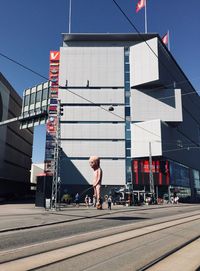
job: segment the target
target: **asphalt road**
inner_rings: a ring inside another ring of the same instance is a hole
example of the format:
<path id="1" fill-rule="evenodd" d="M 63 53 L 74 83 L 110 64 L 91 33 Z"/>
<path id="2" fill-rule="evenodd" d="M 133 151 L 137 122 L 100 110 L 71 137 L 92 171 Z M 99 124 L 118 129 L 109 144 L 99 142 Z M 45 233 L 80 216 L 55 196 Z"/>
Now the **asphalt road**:
<path id="1" fill-rule="evenodd" d="M 103 271 L 101 270 L 112 271 L 114 270 L 119 271 L 131 271 L 138 270 L 148 263 L 152 261 L 156 258 L 162 255 L 171 250 L 182 243 L 195 235 L 200 234 L 199 228 L 200 224 L 198 220 L 198 222 L 188 224 L 184 227 L 183 225 L 176 227 L 176 233 L 174 230 L 175 228 L 170 228 L 164 231 L 160 232 L 155 232 L 147 235 L 132 239 L 109 246 L 96 250 L 65 260 L 59 262 L 51 265 L 47 267 L 38 268 L 37 270 L 44 271 L 51 271 L 55 270 L 64 271 L 64 270 L 71 271 L 75 270 L 78 271 Z M 183 268 L 182 270 L 188 270 Z M 191 271 L 195 271 L 192 268 Z M 166 271 L 169 269 L 165 269 Z"/>
<path id="2" fill-rule="evenodd" d="M 152 208 L 148 205 L 147 208 L 127 208 L 115 209 L 110 212 L 108 210 L 104 210 L 96 212 L 96 210 L 83 208 L 78 210 L 74 209 L 71 209 L 51 214 L 56 217 L 55 223 L 62 221 L 69 220 L 65 223 L 51 225 L 43 227 L 39 227 L 17 231 L 6 232 L 0 234 L 0 250 L 6 250 L 36 243 L 43 241 L 48 241 L 82 233 L 90 232 L 96 230 L 101 230 L 123 225 L 134 224 L 136 227 L 139 221 L 140 225 L 151 222 L 153 219 L 162 218 L 166 218 L 173 215 L 176 217 L 181 214 L 189 214 L 193 211 L 199 209 L 199 205 L 184 205 L 180 206 L 171 206 L 168 208 Z M 41 214 L 33 214 L 31 218 L 35 223 L 43 219 Z M 18 219 L 23 221 L 23 219 L 29 220 L 30 216 L 20 214 Z M 12 216 L 8 216 L 8 228 L 10 228 L 12 224 Z M 49 220 L 51 220 L 50 214 L 48 212 Z M 17 216 L 13 216 L 14 222 Z M 48 214 L 43 213 L 43 217 Z M 6 219 L 4 216 L 4 224 Z"/>
<path id="3" fill-rule="evenodd" d="M 81 243 L 122 232 L 154 224 L 158 224 L 168 220 L 172 221 L 180 217 L 187 216 L 200 213 L 199 209 L 200 205 L 188 205 L 178 205 L 131 207 L 116 207 L 111 211 L 106 210 L 98 211 L 92 208 L 65 209 L 56 213 L 46 212 L 34 209 L 32 213 L 27 209 L 20 212 L 0 213 L 1 220 L 0 225 L 0 231 L 17 227 L 26 229 L 6 231 L 0 233 L 0 262 L 10 260 L 51 250 Z M 160 233 L 153 233 L 147 236 L 138 237 L 137 240 L 133 239 L 129 240 L 90 252 L 56 264 L 40 269 L 44 270 L 99 270 L 103 268 L 106 270 L 134 270 L 158 255 L 186 240 L 200 234 L 199 220 L 187 224 L 187 227 L 179 226 L 179 228 L 170 228 L 164 232 Z M 80 266 L 80 269 L 76 266 L 77 262 Z M 21 220 L 24 225 L 19 225 Z M 49 222 L 55 224 L 49 226 Z M 107 265 L 110 269 L 105 269 Z"/>

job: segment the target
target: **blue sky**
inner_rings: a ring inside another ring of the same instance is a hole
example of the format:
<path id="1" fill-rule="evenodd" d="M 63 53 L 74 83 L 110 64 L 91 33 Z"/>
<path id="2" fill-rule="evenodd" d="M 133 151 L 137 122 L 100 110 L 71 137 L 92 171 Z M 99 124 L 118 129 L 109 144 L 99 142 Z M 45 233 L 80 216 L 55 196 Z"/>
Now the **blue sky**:
<path id="1" fill-rule="evenodd" d="M 68 33 L 68 22 L 69 0 L 0 0 L 1 13 L 0 20 L 0 54 L 3 54 L 19 62 L 46 77 L 48 77 L 49 67 L 49 50 L 58 50 L 62 43 L 62 38 L 61 33 Z M 197 91 L 200 91 L 200 52 L 199 48 L 200 36 L 200 19 L 199 15 L 200 5 L 200 0 L 148 0 L 147 5 L 148 29 L 148 33 L 159 33 L 162 37 L 169 29 L 170 33 L 170 46 L 172 54 L 182 69 Z M 112 0 L 72 0 L 72 18 L 71 33 L 135 33 L 134 29 L 120 12 Z M 0 70 L 7 79 L 20 95 L 22 95 L 23 90 L 45 81 L 45 80 L 0 56 Z M 138 0 L 115 0 L 140 32 L 144 32 L 144 9 L 136 14 L 135 9 Z M 37 126 L 35 130 L 33 152 L 33 162 L 43 162 L 44 158 L 45 138 L 45 130 L 44 126 Z"/>

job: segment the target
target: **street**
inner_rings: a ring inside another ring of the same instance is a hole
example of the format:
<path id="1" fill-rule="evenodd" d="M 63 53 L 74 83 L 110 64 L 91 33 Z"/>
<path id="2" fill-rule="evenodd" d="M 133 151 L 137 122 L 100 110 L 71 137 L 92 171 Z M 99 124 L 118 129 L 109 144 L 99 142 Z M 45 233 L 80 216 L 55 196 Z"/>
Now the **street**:
<path id="1" fill-rule="evenodd" d="M 44 257 L 49 261 L 52 257 L 44 253 L 53 253 L 54 256 L 63 254 L 64 256 L 59 263 L 53 263 L 47 267 L 38 267 L 37 270 L 89 270 L 107 268 L 107 270 L 137 270 L 169 251 L 194 238 L 200 235 L 199 209 L 199 205 L 195 205 L 179 204 L 180 205 L 140 206 L 127 207 L 121 206 L 114 206 L 110 212 L 106 209 L 100 211 L 93 208 L 79 207 L 81 208 L 70 207 L 64 208 L 57 212 L 46 211 L 41 208 L 36 208 L 29 206 L 18 208 L 18 213 L 12 213 L 12 208 L 7 206 L 8 213 L 6 215 L 6 208 L 1 213 L 0 232 L 0 255 L 1 263 L 12 260 L 18 259 L 32 255 Z M 76 256 L 69 257 L 69 252 L 65 251 L 61 253 L 60 249 L 70 249 L 72 252 L 74 247 Z M 86 246 L 89 251 L 83 253 L 81 246 Z M 31 257 L 26 258 L 30 264 Z M 123 240 L 117 238 L 122 238 L 124 234 L 126 235 Z M 189 221 L 181 221 L 184 219 L 189 219 Z M 112 238 L 113 235 L 113 240 L 103 238 Z M 154 230 L 150 227 L 156 227 Z M 173 223 L 169 225 L 165 223 Z"/>

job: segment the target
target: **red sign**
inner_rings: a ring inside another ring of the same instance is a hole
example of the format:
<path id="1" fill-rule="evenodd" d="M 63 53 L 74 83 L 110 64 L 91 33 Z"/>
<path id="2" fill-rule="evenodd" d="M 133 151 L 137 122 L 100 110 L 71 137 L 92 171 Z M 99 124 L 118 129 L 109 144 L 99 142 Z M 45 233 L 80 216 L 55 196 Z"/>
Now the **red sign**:
<path id="1" fill-rule="evenodd" d="M 50 51 L 50 61 L 59 61 L 60 57 L 60 52 L 58 51 Z"/>

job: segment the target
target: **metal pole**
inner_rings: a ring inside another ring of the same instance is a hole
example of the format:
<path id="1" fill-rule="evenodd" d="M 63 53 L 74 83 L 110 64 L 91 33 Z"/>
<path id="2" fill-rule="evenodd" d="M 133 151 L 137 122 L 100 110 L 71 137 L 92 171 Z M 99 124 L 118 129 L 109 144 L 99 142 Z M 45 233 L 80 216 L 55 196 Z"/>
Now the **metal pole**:
<path id="1" fill-rule="evenodd" d="M 53 210 L 57 210 L 57 207 L 58 197 L 60 193 L 60 169 L 59 171 L 60 163 L 60 100 L 58 100 L 57 113 L 57 119 L 56 136 L 55 140 L 54 157 L 54 170 L 52 184 L 52 190 L 51 205 L 51 209 Z"/>
<path id="2" fill-rule="evenodd" d="M 72 9 L 72 5 L 71 0 L 69 0 L 69 35 L 71 32 L 71 17 Z"/>
<path id="3" fill-rule="evenodd" d="M 145 0 L 145 31 L 146 35 L 148 30 L 147 29 L 147 0 Z"/>
<path id="4" fill-rule="evenodd" d="M 153 195 L 154 193 L 154 181 L 153 177 L 152 164 L 152 153 L 151 146 L 151 142 L 149 142 L 149 177 L 150 187 L 150 191 Z"/>

